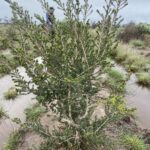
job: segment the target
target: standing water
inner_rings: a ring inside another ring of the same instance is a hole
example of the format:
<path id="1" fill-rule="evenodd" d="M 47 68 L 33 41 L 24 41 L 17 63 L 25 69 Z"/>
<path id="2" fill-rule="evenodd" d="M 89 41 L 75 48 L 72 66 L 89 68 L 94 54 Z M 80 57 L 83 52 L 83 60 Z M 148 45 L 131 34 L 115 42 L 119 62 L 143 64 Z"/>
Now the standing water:
<path id="1" fill-rule="evenodd" d="M 8 75 L 0 79 L 0 106 L 2 106 L 11 119 L 16 118 L 20 118 L 23 123 L 25 121 L 25 117 L 24 110 L 28 107 L 34 104 L 35 102 L 35 100 L 31 100 L 35 97 L 34 96 L 33 94 L 25 95 L 18 96 L 15 100 L 5 100 L 4 98 L 4 94 L 7 90 L 13 86 L 14 86 L 14 84 L 10 75 Z M 10 120 L 8 119 L 2 120 L 0 120 L 0 150 L 3 148 L 7 141 L 10 134 L 14 131 L 18 129 L 18 125 L 17 125 Z M 25 69 L 23 68 L 19 68 L 19 73 L 27 79 L 27 74 L 26 76 Z"/>
<path id="2" fill-rule="evenodd" d="M 135 108 L 136 110 L 136 118 L 138 123 L 142 128 L 146 129 L 150 129 L 150 90 L 147 88 L 142 87 L 137 84 L 137 79 L 135 74 L 132 74 L 130 77 L 130 78 L 126 85 L 126 90 L 127 90 L 125 98 L 128 106 L 130 108 Z M 124 74 L 128 74 L 127 73 L 124 68 L 118 65 L 115 65 L 115 68 L 119 71 Z"/>
<path id="3" fill-rule="evenodd" d="M 129 81 L 128 82 L 126 86 L 127 92 L 126 97 L 127 103 L 129 107 L 136 108 L 136 113 L 137 119 L 141 127 L 144 128 L 150 129 L 150 90 L 147 88 L 142 87 L 137 84 L 136 85 L 137 80 L 136 76 L 133 74 L 132 74 Z"/>
<path id="4" fill-rule="evenodd" d="M 149 117 L 150 111 L 150 90 L 146 89 L 148 88 L 143 88 L 137 85 L 136 82 L 137 80 L 135 75 L 133 74 L 130 79 L 127 83 L 126 88 L 127 88 L 127 92 L 126 96 L 127 104 L 129 107 L 136 108 L 137 110 L 137 117 L 140 124 L 143 128 L 145 128 L 150 129 L 150 115 Z M 14 86 L 14 84 L 12 80 L 10 75 L 8 75 L 0 79 L 0 106 L 3 106 L 4 109 L 10 117 L 11 118 L 20 118 L 23 123 L 25 121 L 25 117 L 24 110 L 28 107 L 32 105 L 37 101 L 31 99 L 35 98 L 33 94 L 19 96 L 14 100 L 8 101 L 4 100 L 4 94 L 10 87 Z M 0 150 L 2 149 L 7 141 L 10 134 L 14 131 L 18 129 L 19 127 L 11 121 L 7 119 L 8 120 L 0 120 Z M 25 72 L 25 69 L 23 68 L 19 68 L 19 70 L 20 74 L 26 78 L 26 80 L 30 80 Z M 126 74 L 125 70 L 121 67 L 117 65 L 116 66 L 116 67 L 119 71 L 124 73 Z"/>

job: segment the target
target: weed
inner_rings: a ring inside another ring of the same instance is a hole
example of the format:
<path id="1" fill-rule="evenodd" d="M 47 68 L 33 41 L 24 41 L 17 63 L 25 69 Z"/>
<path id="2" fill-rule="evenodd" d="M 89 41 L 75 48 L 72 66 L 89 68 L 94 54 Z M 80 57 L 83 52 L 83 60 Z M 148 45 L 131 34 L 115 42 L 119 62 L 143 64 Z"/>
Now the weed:
<path id="1" fill-rule="evenodd" d="M 134 135 L 125 135 L 122 137 L 122 141 L 125 147 L 129 150 L 145 150 L 145 146 L 144 141 L 139 138 L 138 136 Z"/>

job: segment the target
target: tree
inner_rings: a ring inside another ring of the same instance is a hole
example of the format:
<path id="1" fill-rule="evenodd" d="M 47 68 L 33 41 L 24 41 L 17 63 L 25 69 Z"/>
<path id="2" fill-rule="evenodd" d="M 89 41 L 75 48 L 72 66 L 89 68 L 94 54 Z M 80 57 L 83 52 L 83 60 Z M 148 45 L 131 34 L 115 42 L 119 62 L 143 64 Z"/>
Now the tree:
<path id="1" fill-rule="evenodd" d="M 27 73 L 31 80 L 27 81 L 21 77 L 17 71 L 15 72 L 13 77 L 17 85 L 21 88 L 23 92 L 30 93 L 35 93 L 37 101 L 46 106 L 50 106 L 53 111 L 58 114 L 59 121 L 65 125 L 63 132 L 59 131 L 55 131 L 54 133 L 46 133 L 53 136 L 47 136 L 47 143 L 42 147 L 47 146 L 47 149 L 57 149 L 64 147 L 67 149 L 83 149 L 96 150 L 102 143 L 102 133 L 107 124 L 116 120 L 125 115 L 127 111 L 120 97 L 110 97 L 107 103 L 106 111 L 107 115 L 100 120 L 91 121 L 91 115 L 98 103 L 98 99 L 95 103 L 92 100 L 92 96 L 97 93 L 101 86 L 101 85 L 94 73 L 94 71 L 97 67 L 101 67 L 96 74 L 101 75 L 110 67 L 109 56 L 112 49 L 116 48 L 117 45 L 116 36 L 117 29 L 120 23 L 121 19 L 118 14 L 121 9 L 127 5 L 127 0 L 106 0 L 106 6 L 104 6 L 104 15 L 97 11 L 101 18 L 96 33 L 96 37 L 92 36 L 89 31 L 90 27 L 88 25 L 88 17 L 92 12 L 91 7 L 88 3 L 88 0 L 83 0 L 83 5 L 77 0 L 67 0 L 66 4 L 59 0 L 54 0 L 65 15 L 66 24 L 61 22 L 55 21 L 55 33 L 54 37 L 45 26 L 46 23 L 42 17 L 36 14 L 36 19 L 40 21 L 42 25 L 37 25 L 30 16 L 28 11 L 24 11 L 22 7 L 19 7 L 17 3 L 10 0 L 4 0 L 9 3 L 12 9 L 14 18 L 13 18 L 15 26 L 19 33 L 18 39 L 16 40 L 17 44 L 12 45 L 13 52 L 20 65 L 24 66 Z M 44 0 L 38 0 L 41 4 L 43 8 L 47 10 L 49 7 L 48 3 Z M 34 58 L 39 57 L 42 59 L 42 63 L 38 63 Z M 95 85 L 92 80 L 97 81 Z M 30 48 L 33 51 L 29 51 Z M 48 132 L 45 129 L 44 132 Z"/>

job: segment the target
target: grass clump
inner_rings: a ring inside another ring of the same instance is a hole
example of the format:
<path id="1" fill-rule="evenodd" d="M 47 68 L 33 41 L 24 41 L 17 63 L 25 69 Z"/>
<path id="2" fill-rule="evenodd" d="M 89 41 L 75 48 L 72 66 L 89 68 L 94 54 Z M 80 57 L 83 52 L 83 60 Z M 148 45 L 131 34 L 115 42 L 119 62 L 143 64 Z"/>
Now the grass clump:
<path id="1" fill-rule="evenodd" d="M 122 141 L 125 147 L 129 150 L 145 150 L 145 146 L 144 141 L 137 136 L 135 135 L 125 135 L 122 137 Z"/>
<path id="2" fill-rule="evenodd" d="M 0 106 L 0 119 L 4 117 L 5 116 L 5 112 L 2 106 Z"/>
<path id="3" fill-rule="evenodd" d="M 16 150 L 18 146 L 22 141 L 22 140 L 24 133 L 23 131 L 16 131 L 18 132 L 13 132 L 10 136 L 8 140 L 4 149 L 5 150 Z"/>
<path id="4" fill-rule="evenodd" d="M 13 100 L 17 97 L 18 93 L 16 88 L 15 87 L 11 87 L 8 91 L 4 93 L 4 96 L 6 100 Z"/>
<path id="5" fill-rule="evenodd" d="M 145 48 L 145 44 L 144 41 L 140 40 L 139 40 L 133 39 L 135 40 L 131 40 L 130 43 L 133 47 L 138 48 Z"/>
<path id="6" fill-rule="evenodd" d="M 125 81 L 125 79 L 126 79 L 124 74 L 117 70 L 117 69 L 114 68 L 110 70 L 108 74 L 109 74 L 110 77 L 118 81 Z"/>
<path id="7" fill-rule="evenodd" d="M 148 72 L 143 72 L 141 73 L 137 73 L 137 77 L 138 81 L 139 84 L 147 87 L 150 87 L 150 73 Z"/>
<path id="8" fill-rule="evenodd" d="M 109 76 L 106 84 L 115 92 L 124 92 L 125 90 L 125 89 L 124 85 L 126 80 L 126 76 L 122 73 L 116 69 L 112 68 L 114 69 L 112 69 L 108 72 L 108 76 Z"/>
<path id="9" fill-rule="evenodd" d="M 29 108 L 28 108 L 25 110 L 26 118 L 28 121 L 36 121 L 40 116 L 42 114 L 46 112 L 46 108 L 45 107 L 38 104 L 35 104 L 33 107 Z"/>

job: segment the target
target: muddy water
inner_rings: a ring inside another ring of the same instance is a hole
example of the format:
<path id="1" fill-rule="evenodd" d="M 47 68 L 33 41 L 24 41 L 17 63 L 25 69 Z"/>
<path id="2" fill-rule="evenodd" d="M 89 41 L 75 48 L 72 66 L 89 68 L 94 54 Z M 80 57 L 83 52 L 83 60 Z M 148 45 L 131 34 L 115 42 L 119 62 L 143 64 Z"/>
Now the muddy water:
<path id="1" fill-rule="evenodd" d="M 125 98 L 127 103 L 127 106 L 130 108 L 136 108 L 135 114 L 137 119 L 137 123 L 143 128 L 145 128 L 150 129 L 150 89 L 142 87 L 137 84 L 137 79 L 134 73 L 130 77 L 129 81 L 127 82 L 126 89 L 127 90 Z M 115 67 L 116 69 L 124 74 L 128 74 L 127 73 L 124 68 L 118 65 L 115 65 Z"/>
<path id="2" fill-rule="evenodd" d="M 127 84 L 126 86 L 127 92 L 126 96 L 127 104 L 130 107 L 136 108 L 136 114 L 138 122 L 142 128 L 145 128 L 150 129 L 150 90 L 137 85 L 136 82 L 137 80 L 135 75 L 133 75 L 135 74 L 131 75 L 130 79 Z"/>
<path id="3" fill-rule="evenodd" d="M 25 121 L 25 117 L 24 110 L 31 105 L 33 105 L 35 102 L 34 96 L 33 94 L 25 95 L 18 96 L 15 100 L 11 100 L 9 101 L 4 99 L 4 92 L 6 92 L 10 87 L 14 86 L 14 84 L 12 80 L 10 75 L 8 75 L 0 79 L 0 106 L 2 106 L 6 112 L 10 117 L 11 118 L 20 118 L 23 123 Z M 5 144 L 10 134 L 11 133 L 19 128 L 18 127 L 18 126 L 11 121 L 7 119 L 8 120 L 0 120 L 0 150 L 2 149 L 2 148 Z M 19 71 L 21 75 L 25 77 L 26 80 L 30 80 L 29 79 L 26 74 L 24 68 L 19 68 Z"/>

